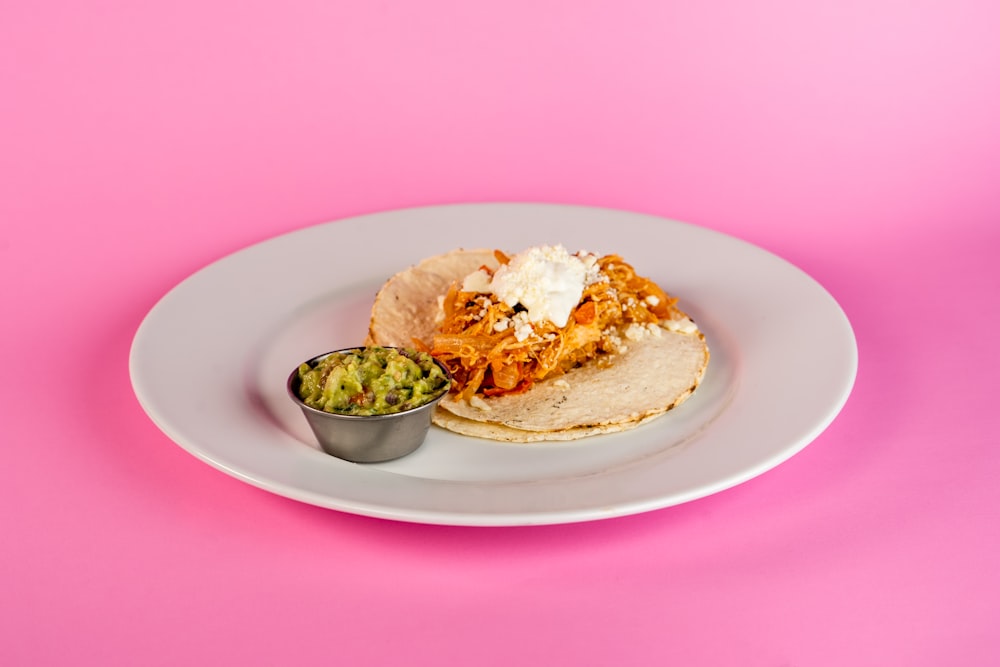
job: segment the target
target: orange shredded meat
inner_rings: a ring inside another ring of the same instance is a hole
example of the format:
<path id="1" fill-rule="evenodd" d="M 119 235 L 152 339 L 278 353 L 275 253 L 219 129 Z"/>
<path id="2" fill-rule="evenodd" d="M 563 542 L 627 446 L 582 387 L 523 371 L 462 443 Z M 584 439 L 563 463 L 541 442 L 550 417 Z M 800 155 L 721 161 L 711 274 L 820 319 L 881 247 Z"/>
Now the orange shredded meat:
<path id="1" fill-rule="evenodd" d="M 676 301 L 652 281 L 639 275 L 617 255 L 608 255 L 597 260 L 599 279 L 586 286 L 565 327 L 559 327 L 549 321 L 533 323 L 531 333 L 525 336 L 526 314 L 521 307 L 513 308 L 502 302 L 494 302 L 495 295 L 462 291 L 460 282 L 452 284 L 442 302 L 443 318 L 429 352 L 448 367 L 454 379 L 453 390 L 466 401 L 477 394 L 491 396 L 528 391 L 537 381 L 561 374 L 588 361 L 619 352 L 622 348 L 621 333 L 631 324 L 653 324 L 676 315 Z M 495 255 L 501 265 L 509 262 L 509 257 L 497 249 Z M 491 269 L 480 267 L 492 276 Z M 523 339 L 518 341 L 519 330 Z"/>

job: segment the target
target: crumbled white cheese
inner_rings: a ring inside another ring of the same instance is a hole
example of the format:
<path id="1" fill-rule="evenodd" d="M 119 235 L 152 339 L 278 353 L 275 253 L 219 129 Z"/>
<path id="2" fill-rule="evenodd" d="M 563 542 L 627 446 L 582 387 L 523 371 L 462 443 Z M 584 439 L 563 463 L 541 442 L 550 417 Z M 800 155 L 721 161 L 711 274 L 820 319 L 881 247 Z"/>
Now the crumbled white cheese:
<path id="1" fill-rule="evenodd" d="M 646 337 L 648 332 L 644 324 L 636 323 L 631 323 L 624 329 L 624 334 L 627 339 L 633 341 L 639 341 Z"/>
<path id="2" fill-rule="evenodd" d="M 652 323 L 631 323 L 624 329 L 624 334 L 627 339 L 633 341 L 640 341 L 644 339 L 652 337 L 656 338 L 662 336 L 662 329 L 658 324 Z"/>
<path id="3" fill-rule="evenodd" d="M 580 259 L 585 268 L 584 287 L 589 286 L 598 282 L 609 282 L 610 278 L 600 270 L 597 255 L 586 251 L 579 251 L 575 256 Z"/>
<path id="4" fill-rule="evenodd" d="M 511 324 L 514 328 L 515 333 L 515 337 L 518 342 L 522 342 L 534 333 L 534 329 L 529 319 L 527 312 L 522 311 L 515 314 L 511 320 Z"/>
<path id="5" fill-rule="evenodd" d="M 510 327 L 511 323 L 510 319 L 506 317 L 502 317 L 495 321 L 492 329 L 496 332 L 501 332 L 506 330 Z"/>
<path id="6" fill-rule="evenodd" d="M 533 247 L 515 255 L 508 264 L 502 266 L 496 271 L 490 284 L 490 290 L 511 308 L 521 303 L 526 309 L 529 321 L 535 323 L 548 320 L 560 327 L 565 326 L 572 311 L 578 304 L 581 298 L 587 273 L 587 267 L 581 258 L 570 254 L 562 245 Z"/>
<path id="7" fill-rule="evenodd" d="M 661 325 L 668 330 L 676 333 L 691 334 L 698 332 L 698 327 L 692 320 L 686 317 L 676 319 L 664 320 Z"/>
<path id="8" fill-rule="evenodd" d="M 618 333 L 614 328 L 609 328 L 602 331 L 602 336 L 605 342 L 609 347 L 611 352 L 622 352 L 626 349 L 623 345 L 621 338 Z"/>
<path id="9" fill-rule="evenodd" d="M 644 299 L 649 306 L 653 307 L 657 306 L 660 302 L 660 300 L 657 296 L 653 295 L 649 295 Z"/>

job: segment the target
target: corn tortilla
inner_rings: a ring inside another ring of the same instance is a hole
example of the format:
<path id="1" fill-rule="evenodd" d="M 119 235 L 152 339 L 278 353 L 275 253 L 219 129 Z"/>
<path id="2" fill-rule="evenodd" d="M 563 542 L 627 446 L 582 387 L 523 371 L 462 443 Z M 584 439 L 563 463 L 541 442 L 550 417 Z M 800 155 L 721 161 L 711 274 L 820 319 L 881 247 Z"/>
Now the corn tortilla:
<path id="1" fill-rule="evenodd" d="M 703 378 L 710 354 L 702 332 L 680 333 L 661 328 L 658 335 L 627 342 L 627 351 L 588 362 L 562 375 L 538 382 L 526 392 L 478 399 L 470 403 L 448 396 L 437 408 L 433 423 L 461 434 L 511 442 L 534 442 L 546 440 L 569 440 L 630 429 L 668 412 L 691 396 Z M 411 347 L 415 338 L 430 347 L 436 328 L 440 299 L 452 284 L 484 265 L 494 268 L 498 265 L 491 250 L 459 250 L 429 258 L 393 276 L 378 293 L 373 306 L 367 344 Z"/>

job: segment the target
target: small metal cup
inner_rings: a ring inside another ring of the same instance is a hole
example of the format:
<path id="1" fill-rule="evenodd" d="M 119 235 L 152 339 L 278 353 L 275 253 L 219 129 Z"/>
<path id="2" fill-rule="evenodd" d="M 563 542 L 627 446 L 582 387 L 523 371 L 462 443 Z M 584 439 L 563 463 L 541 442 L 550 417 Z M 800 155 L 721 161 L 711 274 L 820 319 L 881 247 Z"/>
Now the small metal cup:
<path id="1" fill-rule="evenodd" d="M 438 403 L 448 392 L 447 386 L 438 397 L 423 405 L 405 411 L 381 415 L 349 415 L 323 411 L 306 405 L 298 396 L 298 365 L 289 376 L 286 387 L 289 395 L 302 411 L 321 447 L 326 453 L 345 460 L 358 463 L 370 463 L 387 461 L 399 458 L 411 453 L 422 445 L 431 424 L 431 417 Z M 360 348 L 349 348 L 320 355 L 305 362 L 311 365 L 336 352 L 349 352 Z M 435 361 L 449 377 L 447 369 L 439 362 Z"/>

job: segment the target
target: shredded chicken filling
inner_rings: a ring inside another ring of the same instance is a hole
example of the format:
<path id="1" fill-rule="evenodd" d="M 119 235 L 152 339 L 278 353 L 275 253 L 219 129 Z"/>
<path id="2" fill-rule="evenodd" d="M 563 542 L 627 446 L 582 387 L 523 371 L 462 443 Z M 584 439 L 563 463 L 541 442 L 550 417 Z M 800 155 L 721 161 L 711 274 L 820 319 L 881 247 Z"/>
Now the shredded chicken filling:
<path id="1" fill-rule="evenodd" d="M 617 255 L 607 255 L 597 260 L 598 278 L 587 284 L 565 327 L 558 327 L 548 320 L 530 324 L 522 306 L 512 308 L 492 295 L 463 291 L 461 281 L 452 285 L 443 299 L 443 317 L 429 351 L 447 366 L 453 377 L 453 389 L 462 399 L 469 400 L 475 395 L 491 396 L 528 391 L 537 381 L 560 375 L 588 361 L 606 362 L 615 354 L 625 352 L 627 348 L 626 330 L 632 325 L 644 326 L 683 316 L 676 308 L 676 301 L 652 281 L 639 275 Z M 497 250 L 494 254 L 502 266 L 510 260 L 505 254 Z M 493 271 L 486 267 L 480 268 L 492 277 Z"/>

